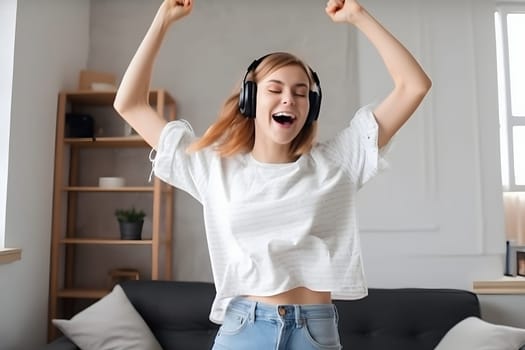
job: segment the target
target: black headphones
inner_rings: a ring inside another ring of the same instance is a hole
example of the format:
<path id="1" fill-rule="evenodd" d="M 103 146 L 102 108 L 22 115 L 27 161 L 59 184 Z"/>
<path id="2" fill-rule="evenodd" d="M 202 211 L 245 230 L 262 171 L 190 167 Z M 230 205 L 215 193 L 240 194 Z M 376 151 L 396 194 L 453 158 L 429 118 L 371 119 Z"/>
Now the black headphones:
<path id="1" fill-rule="evenodd" d="M 247 75 L 255 70 L 260 63 L 267 57 L 275 53 L 271 53 L 253 61 L 248 67 L 241 86 L 239 97 L 239 110 L 244 117 L 254 118 L 256 113 L 256 104 L 257 84 L 253 81 L 246 81 Z M 317 73 L 308 66 L 310 72 L 317 87 L 317 91 L 309 90 L 309 100 L 310 106 L 305 125 L 309 125 L 314 121 L 318 119 L 321 105 L 322 93 L 319 79 Z"/>

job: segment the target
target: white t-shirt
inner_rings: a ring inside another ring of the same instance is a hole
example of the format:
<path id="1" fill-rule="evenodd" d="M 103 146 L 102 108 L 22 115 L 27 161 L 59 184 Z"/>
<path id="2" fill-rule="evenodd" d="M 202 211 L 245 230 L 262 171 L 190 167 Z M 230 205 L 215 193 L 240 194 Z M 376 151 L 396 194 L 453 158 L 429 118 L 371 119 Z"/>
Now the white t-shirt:
<path id="1" fill-rule="evenodd" d="M 311 151 L 292 163 L 272 164 L 258 162 L 248 153 L 222 158 L 210 148 L 188 154 L 185 149 L 196 139 L 191 126 L 184 120 L 171 121 L 162 131 L 153 165 L 154 174 L 164 181 L 189 193 L 202 204 L 208 245 L 217 295 L 210 314 L 210 321 L 221 324 L 229 301 L 235 296 L 244 295 L 270 296 L 301 286 L 317 291 L 331 291 L 333 299 L 358 299 L 367 295 L 367 287 L 363 270 L 355 203 L 356 193 L 361 186 L 377 173 L 381 161 L 377 147 L 378 125 L 369 106 L 360 109 L 347 127 L 330 140 L 316 145 Z"/>

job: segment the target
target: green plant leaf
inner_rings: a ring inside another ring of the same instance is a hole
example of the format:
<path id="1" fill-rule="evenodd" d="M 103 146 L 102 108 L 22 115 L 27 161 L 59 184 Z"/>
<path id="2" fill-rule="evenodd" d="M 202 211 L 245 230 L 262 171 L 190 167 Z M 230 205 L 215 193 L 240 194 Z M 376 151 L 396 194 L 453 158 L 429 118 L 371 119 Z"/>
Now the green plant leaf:
<path id="1" fill-rule="evenodd" d="M 138 222 L 143 221 L 145 216 L 146 216 L 145 212 L 142 210 L 136 210 L 134 206 L 130 209 L 118 209 L 115 211 L 115 215 L 119 221 L 130 222 Z"/>

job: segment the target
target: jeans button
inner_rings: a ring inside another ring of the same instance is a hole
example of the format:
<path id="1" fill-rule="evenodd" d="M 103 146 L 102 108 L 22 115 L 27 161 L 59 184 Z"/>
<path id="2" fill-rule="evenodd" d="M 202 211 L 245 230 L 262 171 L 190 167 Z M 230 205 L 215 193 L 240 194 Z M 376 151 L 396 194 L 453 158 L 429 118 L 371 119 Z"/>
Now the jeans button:
<path id="1" fill-rule="evenodd" d="M 280 316 L 284 316 L 286 314 L 286 310 L 284 306 L 279 306 L 278 309 L 278 313 Z"/>

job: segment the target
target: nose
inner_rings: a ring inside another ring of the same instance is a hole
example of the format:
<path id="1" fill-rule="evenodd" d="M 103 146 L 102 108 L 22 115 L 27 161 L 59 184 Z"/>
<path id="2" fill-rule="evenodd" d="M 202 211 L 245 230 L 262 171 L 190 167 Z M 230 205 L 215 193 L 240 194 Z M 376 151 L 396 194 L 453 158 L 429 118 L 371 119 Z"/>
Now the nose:
<path id="1" fill-rule="evenodd" d="M 290 91 L 286 91 L 288 92 L 283 92 L 282 95 L 281 100 L 283 104 L 290 105 L 295 105 L 295 98 L 294 94 Z"/>

